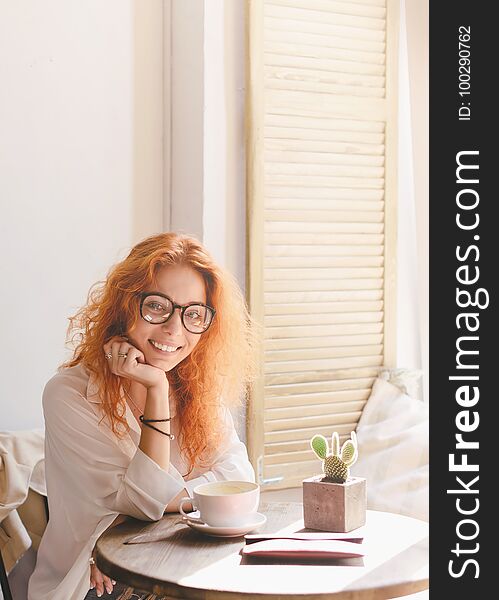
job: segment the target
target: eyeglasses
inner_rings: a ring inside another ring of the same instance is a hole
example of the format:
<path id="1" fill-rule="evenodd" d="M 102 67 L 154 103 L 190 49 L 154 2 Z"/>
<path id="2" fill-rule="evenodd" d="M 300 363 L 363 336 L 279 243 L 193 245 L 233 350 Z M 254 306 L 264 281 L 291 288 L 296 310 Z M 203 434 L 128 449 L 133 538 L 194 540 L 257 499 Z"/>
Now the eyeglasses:
<path id="1" fill-rule="evenodd" d="M 216 313 L 215 309 L 204 304 L 198 303 L 190 303 L 184 306 L 177 304 L 167 296 L 161 293 L 155 292 L 147 292 L 140 295 L 141 299 L 140 306 L 140 313 L 142 318 L 149 323 L 154 324 L 159 324 L 166 323 L 173 315 L 176 308 L 180 309 L 181 319 L 183 325 L 188 332 L 196 334 L 200 334 L 206 331 L 211 324 Z"/>

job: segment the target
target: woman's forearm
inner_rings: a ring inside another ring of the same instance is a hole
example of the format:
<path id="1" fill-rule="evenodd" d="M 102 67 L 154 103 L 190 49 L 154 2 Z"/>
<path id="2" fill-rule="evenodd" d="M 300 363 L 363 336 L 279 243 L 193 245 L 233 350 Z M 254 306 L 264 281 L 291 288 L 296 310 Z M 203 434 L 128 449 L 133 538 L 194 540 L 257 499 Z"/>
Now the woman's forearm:
<path id="1" fill-rule="evenodd" d="M 142 451 L 164 470 L 168 471 L 170 464 L 170 440 L 169 436 L 159 432 L 143 424 L 139 446 Z M 168 397 L 168 385 L 158 387 L 150 387 L 147 391 L 146 402 L 144 410 L 144 419 L 165 419 L 170 417 Z M 150 424 L 158 429 L 166 433 L 170 433 L 170 421 L 165 422 L 157 422 Z"/>

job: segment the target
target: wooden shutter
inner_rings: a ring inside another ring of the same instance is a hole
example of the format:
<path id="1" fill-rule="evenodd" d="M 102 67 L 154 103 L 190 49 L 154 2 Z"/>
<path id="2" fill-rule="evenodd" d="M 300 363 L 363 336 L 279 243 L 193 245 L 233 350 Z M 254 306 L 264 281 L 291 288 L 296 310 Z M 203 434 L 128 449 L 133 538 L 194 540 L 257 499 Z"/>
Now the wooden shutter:
<path id="1" fill-rule="evenodd" d="M 393 364 L 395 349 L 395 296 L 396 76 L 398 11 L 396 0 L 255 0 L 248 3 L 249 42 L 248 65 L 248 288 L 251 313 L 263 326 L 262 375 L 254 386 L 249 413 L 248 439 L 250 455 L 260 480 L 276 487 L 299 485 L 304 478 L 320 472 L 320 464 L 310 449 L 309 441 L 316 432 L 328 436 L 336 429 L 344 439 L 355 428 L 380 366 Z"/>

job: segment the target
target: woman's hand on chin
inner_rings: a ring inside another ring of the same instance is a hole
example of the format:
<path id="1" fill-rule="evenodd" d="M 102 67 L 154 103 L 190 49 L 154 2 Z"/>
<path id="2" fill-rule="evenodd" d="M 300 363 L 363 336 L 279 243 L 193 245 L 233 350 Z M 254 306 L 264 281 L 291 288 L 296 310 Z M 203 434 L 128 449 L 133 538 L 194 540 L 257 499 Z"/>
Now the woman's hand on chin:
<path id="1" fill-rule="evenodd" d="M 154 366 L 147 364 L 143 353 L 129 342 L 127 338 L 121 337 L 113 337 L 104 345 L 103 349 L 111 371 L 114 374 L 137 382 L 143 385 L 147 388 L 154 388 L 159 391 L 168 390 L 168 380 L 164 371 Z"/>

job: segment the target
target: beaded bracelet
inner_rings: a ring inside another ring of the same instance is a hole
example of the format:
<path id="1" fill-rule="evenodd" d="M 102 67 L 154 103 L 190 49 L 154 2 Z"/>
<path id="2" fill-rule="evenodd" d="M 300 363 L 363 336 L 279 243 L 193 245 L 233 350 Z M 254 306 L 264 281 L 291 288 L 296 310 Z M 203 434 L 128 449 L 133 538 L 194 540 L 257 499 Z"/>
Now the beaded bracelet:
<path id="1" fill-rule="evenodd" d="M 171 441 L 172 440 L 176 438 L 175 437 L 174 434 L 168 433 L 163 431 L 146 421 L 141 420 L 144 425 L 160 433 L 169 437 Z"/>
<path id="2" fill-rule="evenodd" d="M 148 423 L 163 422 L 167 422 L 171 421 L 171 418 L 159 419 L 146 419 L 145 420 L 144 415 L 140 415 L 139 418 L 142 423 Z"/>

